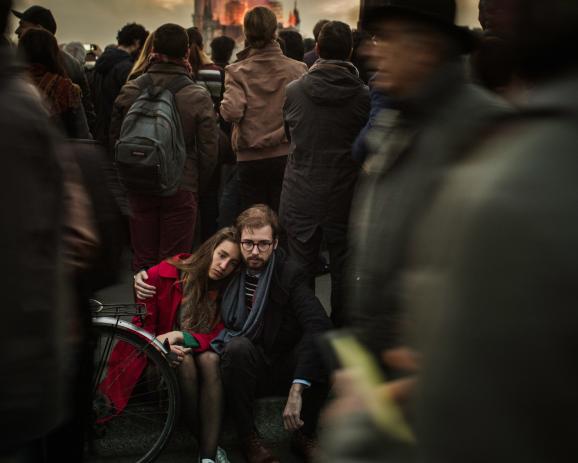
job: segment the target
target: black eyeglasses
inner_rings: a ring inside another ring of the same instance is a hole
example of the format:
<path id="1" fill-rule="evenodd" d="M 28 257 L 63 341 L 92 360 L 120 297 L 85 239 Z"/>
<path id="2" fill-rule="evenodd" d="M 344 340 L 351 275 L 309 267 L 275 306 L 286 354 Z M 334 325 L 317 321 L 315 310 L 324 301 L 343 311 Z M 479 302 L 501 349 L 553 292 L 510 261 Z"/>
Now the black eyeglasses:
<path id="1" fill-rule="evenodd" d="M 260 241 L 256 242 L 249 240 L 244 240 L 240 242 L 242 247 L 245 251 L 253 251 L 254 247 L 257 246 L 257 247 L 260 252 L 264 252 L 268 250 L 273 243 L 272 241 Z"/>

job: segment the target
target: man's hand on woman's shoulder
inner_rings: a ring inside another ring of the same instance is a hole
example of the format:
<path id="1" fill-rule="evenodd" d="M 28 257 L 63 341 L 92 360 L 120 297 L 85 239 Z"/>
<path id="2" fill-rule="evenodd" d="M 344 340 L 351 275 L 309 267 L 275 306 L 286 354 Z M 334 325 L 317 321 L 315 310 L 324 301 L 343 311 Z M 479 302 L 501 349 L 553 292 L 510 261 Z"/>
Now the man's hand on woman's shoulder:
<path id="1" fill-rule="evenodd" d="M 134 275 L 134 288 L 138 299 L 142 300 L 146 300 L 151 298 L 155 296 L 156 292 L 156 287 L 148 284 L 145 282 L 149 278 L 147 273 L 145 270 L 141 270 L 141 271 Z"/>

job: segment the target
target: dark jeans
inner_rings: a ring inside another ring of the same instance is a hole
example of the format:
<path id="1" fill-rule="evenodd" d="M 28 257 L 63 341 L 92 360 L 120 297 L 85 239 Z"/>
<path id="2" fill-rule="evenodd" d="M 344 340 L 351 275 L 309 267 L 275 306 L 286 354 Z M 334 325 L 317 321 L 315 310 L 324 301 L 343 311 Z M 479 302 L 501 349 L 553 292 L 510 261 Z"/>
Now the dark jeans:
<path id="1" fill-rule="evenodd" d="M 255 204 L 263 203 L 267 205 L 276 212 L 278 212 L 287 156 L 282 156 L 269 159 L 238 162 L 238 173 L 241 203 L 241 212 Z"/>
<path id="2" fill-rule="evenodd" d="M 245 337 L 238 337 L 233 339 L 227 344 L 221 358 L 221 372 L 227 406 L 233 416 L 238 433 L 241 438 L 245 437 L 255 429 L 254 418 L 254 402 L 256 398 L 273 395 L 287 396 L 293 380 L 293 374 L 295 363 L 293 355 L 271 362 L 265 355 L 261 346 L 257 346 Z M 326 401 L 329 389 L 328 384 L 324 383 L 313 383 L 311 387 L 307 388 L 303 391 L 303 402 L 301 414 L 301 418 L 304 422 L 301 432 L 309 436 L 314 436 L 316 430 L 321 409 Z"/>
<path id="3" fill-rule="evenodd" d="M 319 263 L 319 256 L 323 239 L 324 239 L 328 249 L 330 257 L 331 289 L 331 317 L 334 327 L 339 328 L 347 324 L 344 308 L 343 273 L 347 258 L 347 224 L 330 224 L 317 229 L 311 239 L 303 243 L 289 232 L 286 236 L 289 255 L 302 264 L 310 277 L 310 284 L 313 290 L 315 289 L 315 276 Z"/>
<path id="4" fill-rule="evenodd" d="M 190 253 L 193 247 L 194 231 L 197 217 L 198 201 L 195 193 L 180 189 L 176 194 L 168 197 L 149 196 L 129 194 L 128 198 L 131 210 L 130 223 L 131 244 L 134 252 L 133 263 L 133 271 L 150 268 L 165 259 L 180 253 Z"/>

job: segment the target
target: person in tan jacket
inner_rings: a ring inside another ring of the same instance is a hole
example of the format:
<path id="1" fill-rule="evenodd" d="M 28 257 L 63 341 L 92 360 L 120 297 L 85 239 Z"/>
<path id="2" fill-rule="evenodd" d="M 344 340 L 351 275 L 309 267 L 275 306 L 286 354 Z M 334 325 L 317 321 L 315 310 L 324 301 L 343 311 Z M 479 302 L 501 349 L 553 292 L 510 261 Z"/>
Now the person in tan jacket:
<path id="1" fill-rule="evenodd" d="M 178 191 L 172 196 L 150 196 L 128 191 L 128 197 L 131 210 L 130 226 L 131 242 L 134 251 L 133 268 L 134 273 L 148 268 L 169 257 L 182 253 L 191 253 L 198 206 L 198 193 L 210 179 L 217 162 L 218 138 L 217 123 L 211 98 L 207 90 L 197 85 L 192 82 L 176 93 L 176 104 L 181 120 L 187 156 Z M 154 32 L 153 49 L 149 66 L 144 74 L 151 77 L 155 85 L 166 87 L 176 78 L 183 75 L 191 76 L 190 64 L 187 59 L 189 50 L 187 32 L 180 26 L 173 24 L 165 24 Z M 141 92 L 137 79 L 125 83 L 115 102 L 112 116 L 110 138 L 113 144 L 118 140 L 123 119 Z"/>
<path id="2" fill-rule="evenodd" d="M 277 19 L 274 13 L 267 7 L 258 6 L 248 11 L 244 19 L 244 31 L 248 47 L 237 55 L 239 61 L 226 67 L 225 72 L 225 91 L 219 112 L 225 121 L 233 123 L 232 143 L 237 159 L 242 211 L 255 203 L 263 203 L 278 211 L 283 178 L 287 156 L 290 150 L 290 145 L 286 136 L 283 121 L 283 106 L 285 99 L 285 88 L 291 82 L 299 78 L 307 72 L 307 65 L 284 56 L 276 40 Z"/>

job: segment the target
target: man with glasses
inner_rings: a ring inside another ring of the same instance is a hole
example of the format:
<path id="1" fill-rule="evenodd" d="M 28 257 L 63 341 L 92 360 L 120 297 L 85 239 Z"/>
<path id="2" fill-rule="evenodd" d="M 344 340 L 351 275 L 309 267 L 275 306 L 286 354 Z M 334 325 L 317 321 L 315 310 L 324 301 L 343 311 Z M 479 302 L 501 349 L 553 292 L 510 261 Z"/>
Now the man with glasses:
<path id="1" fill-rule="evenodd" d="M 289 391 L 283 418 L 285 430 L 293 432 L 292 449 L 307 461 L 311 461 L 316 444 L 315 434 L 320 411 L 328 394 L 328 379 L 317 345 L 317 337 L 331 328 L 331 322 L 307 281 L 307 274 L 301 267 L 287 259 L 285 252 L 278 247 L 279 224 L 277 216 L 268 206 L 261 204 L 245 210 L 237 219 L 236 224 L 241 236 L 241 249 L 244 265 L 228 286 L 221 300 L 221 314 L 226 328 L 212 344 L 212 348 L 221 355 L 221 369 L 228 410 L 233 417 L 245 456 L 249 463 L 272 463 L 280 461 L 262 442 L 255 427 L 253 411 L 255 399 L 260 396 L 285 394 Z M 135 284 L 137 291 L 154 291 L 153 287 L 144 284 L 140 273 Z"/>
<path id="2" fill-rule="evenodd" d="M 283 416 L 285 430 L 293 432 L 292 448 L 308 461 L 312 460 L 318 416 L 328 392 L 327 377 L 316 344 L 317 336 L 330 329 L 331 324 L 321 304 L 308 284 L 304 270 L 287 259 L 285 252 L 278 247 L 279 226 L 277 216 L 267 205 L 255 205 L 242 213 L 235 222 L 241 236 L 241 251 L 245 266 L 223 295 L 222 314 L 226 329 L 212 346 L 221 354 L 221 368 L 228 407 L 234 419 L 246 459 L 251 463 L 280 461 L 262 444 L 255 427 L 253 412 L 255 398 L 260 395 L 283 394 L 289 393 Z"/>

